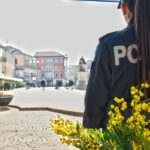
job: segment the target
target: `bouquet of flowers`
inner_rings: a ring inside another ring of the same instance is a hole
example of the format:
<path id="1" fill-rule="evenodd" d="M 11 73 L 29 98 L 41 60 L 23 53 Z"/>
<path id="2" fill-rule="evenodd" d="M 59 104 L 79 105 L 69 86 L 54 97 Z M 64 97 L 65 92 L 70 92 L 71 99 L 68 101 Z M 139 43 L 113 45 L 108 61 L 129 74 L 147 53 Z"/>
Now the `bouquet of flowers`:
<path id="1" fill-rule="evenodd" d="M 50 127 L 54 132 L 60 136 L 60 138 L 61 142 L 66 144 L 68 145 L 72 145 L 82 150 L 150 150 L 150 121 L 147 116 L 149 115 L 150 117 L 150 99 L 145 99 L 144 96 L 144 89 L 150 87 L 149 83 L 144 83 L 139 87 L 131 87 L 131 92 L 132 98 L 130 101 L 130 107 L 132 111 L 131 115 L 127 118 L 124 117 L 124 112 L 127 111 L 129 106 L 124 98 L 119 98 L 115 97 L 114 99 L 114 103 L 115 104 L 111 105 L 111 109 L 109 112 L 110 119 L 109 119 L 107 128 L 104 132 L 100 129 L 89 129 L 85 128 L 80 124 L 77 122 L 75 125 L 72 121 L 68 120 L 65 120 L 59 116 L 58 117 L 57 119 L 51 119 Z"/>
<path id="2" fill-rule="evenodd" d="M 8 94 L 5 92 L 1 91 L 0 93 L 0 97 L 12 97 L 12 95 Z"/>

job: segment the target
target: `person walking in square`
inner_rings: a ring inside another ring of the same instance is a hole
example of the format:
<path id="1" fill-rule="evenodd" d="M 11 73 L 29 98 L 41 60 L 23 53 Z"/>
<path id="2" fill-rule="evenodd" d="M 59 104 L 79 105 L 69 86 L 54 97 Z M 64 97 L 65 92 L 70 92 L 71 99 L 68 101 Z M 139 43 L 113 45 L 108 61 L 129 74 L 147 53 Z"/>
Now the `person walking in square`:
<path id="1" fill-rule="evenodd" d="M 41 83 L 42 89 L 45 90 L 45 80 L 42 80 Z"/>

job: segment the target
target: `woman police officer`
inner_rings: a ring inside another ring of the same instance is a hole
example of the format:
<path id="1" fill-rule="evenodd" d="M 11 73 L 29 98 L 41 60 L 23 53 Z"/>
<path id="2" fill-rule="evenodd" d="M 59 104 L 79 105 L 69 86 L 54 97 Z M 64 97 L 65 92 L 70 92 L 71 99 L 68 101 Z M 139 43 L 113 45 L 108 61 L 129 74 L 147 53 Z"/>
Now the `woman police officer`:
<path id="1" fill-rule="evenodd" d="M 131 85 L 136 85 L 146 81 L 150 82 L 150 0 L 121 0 L 119 7 L 121 7 L 125 19 L 128 23 L 127 27 L 121 31 L 110 33 L 101 38 L 97 47 L 94 60 L 91 68 L 91 72 L 86 93 L 85 100 L 85 108 L 83 120 L 83 126 L 89 128 L 100 128 L 105 129 L 107 125 L 108 118 L 107 114 L 113 101 L 113 97 L 125 98 L 127 102 L 130 97 L 130 89 Z M 124 114 L 125 118 L 129 116 L 132 110 L 129 107 Z M 148 97 L 150 95 L 150 91 L 145 91 L 145 97 Z"/>

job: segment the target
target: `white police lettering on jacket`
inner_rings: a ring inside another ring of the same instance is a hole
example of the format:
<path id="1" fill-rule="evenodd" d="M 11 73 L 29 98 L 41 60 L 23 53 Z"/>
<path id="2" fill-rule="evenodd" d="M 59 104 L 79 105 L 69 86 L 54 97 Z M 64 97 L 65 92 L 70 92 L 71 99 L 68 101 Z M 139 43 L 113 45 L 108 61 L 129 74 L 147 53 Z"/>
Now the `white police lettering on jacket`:
<path id="1" fill-rule="evenodd" d="M 126 49 L 126 47 L 122 45 L 120 46 L 114 46 L 114 50 L 115 62 L 115 66 L 119 66 L 120 65 L 120 61 L 121 59 L 126 57 L 127 55 L 127 59 L 128 59 L 130 63 L 136 64 L 138 60 L 138 54 L 135 59 L 133 56 L 133 55 L 132 51 L 135 50 L 138 52 L 138 48 L 136 44 L 133 44 L 131 45 Z"/>

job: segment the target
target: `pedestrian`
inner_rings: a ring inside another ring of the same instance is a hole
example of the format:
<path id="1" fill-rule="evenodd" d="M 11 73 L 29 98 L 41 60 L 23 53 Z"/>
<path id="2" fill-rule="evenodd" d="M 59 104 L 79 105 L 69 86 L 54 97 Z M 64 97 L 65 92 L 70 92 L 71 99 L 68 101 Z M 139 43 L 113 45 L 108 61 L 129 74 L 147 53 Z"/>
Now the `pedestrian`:
<path id="1" fill-rule="evenodd" d="M 42 89 L 45 90 L 45 80 L 42 80 L 41 83 Z"/>
<path id="2" fill-rule="evenodd" d="M 85 100 L 85 109 L 84 113 L 83 122 L 84 127 L 91 128 L 101 128 L 105 130 L 107 125 L 108 119 L 108 113 L 110 106 L 113 102 L 114 97 L 125 98 L 126 100 L 131 99 L 130 88 L 133 84 L 135 86 L 147 81 L 150 82 L 150 16 L 150 0 L 121 0 L 118 7 L 122 9 L 123 14 L 128 24 L 126 28 L 121 31 L 110 33 L 101 38 L 96 50 L 95 58 L 92 64 L 91 72 L 86 93 Z M 128 108 L 125 114 L 124 113 L 125 118 L 131 114 L 131 108 Z M 145 91 L 145 97 L 150 96 L 150 91 Z"/>
<path id="3" fill-rule="evenodd" d="M 7 86 L 7 90 L 10 90 L 10 83 L 8 81 Z"/>
<path id="4" fill-rule="evenodd" d="M 8 90 L 7 89 L 7 82 L 5 80 L 4 87 L 4 91 Z"/>
<path id="5" fill-rule="evenodd" d="M 69 86 L 73 86 L 74 84 L 75 83 L 71 80 L 69 80 Z"/>
<path id="6" fill-rule="evenodd" d="M 28 81 L 26 84 L 26 90 L 30 89 L 30 83 Z"/>

